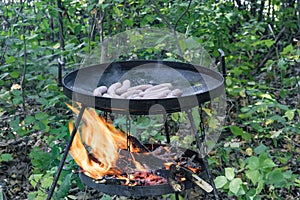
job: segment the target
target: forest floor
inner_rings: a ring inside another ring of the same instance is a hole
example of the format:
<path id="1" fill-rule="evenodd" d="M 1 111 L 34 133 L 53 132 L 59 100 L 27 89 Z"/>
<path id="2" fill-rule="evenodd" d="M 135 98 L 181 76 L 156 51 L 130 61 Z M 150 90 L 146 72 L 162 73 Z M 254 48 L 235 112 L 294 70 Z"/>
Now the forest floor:
<path id="1" fill-rule="evenodd" d="M 5 130 L 0 133 L 0 152 L 11 154 L 13 155 L 13 159 L 9 161 L 4 161 L 0 162 L 0 195 L 2 189 L 3 200 L 18 199 L 22 200 L 27 198 L 29 192 L 34 190 L 29 181 L 29 178 L 32 173 L 31 162 L 29 155 L 31 149 L 35 146 L 41 146 L 40 141 L 35 133 L 29 136 L 18 139 L 8 139 L 4 137 L 6 129 L 4 123 L 0 129 Z M 71 189 L 69 194 L 77 199 L 85 200 L 86 199 L 100 199 L 103 195 L 103 194 L 93 189 L 86 187 L 84 192 L 75 186 Z M 183 194 L 185 199 L 214 199 L 213 194 L 205 195 L 200 189 L 190 189 Z M 285 189 L 280 190 L 280 196 L 286 199 L 299 199 L 300 193 L 300 189 L 295 187 L 292 191 L 288 191 Z M 297 160 L 300 156 L 300 150 L 294 153 L 296 155 L 290 162 L 290 166 L 294 172 L 300 174 L 299 164 Z M 157 200 L 168 199 L 170 198 L 156 197 L 147 197 L 143 198 L 129 198 L 130 199 L 140 199 Z M 232 197 L 228 197 L 227 193 L 219 194 L 221 200 L 236 199 Z M 226 133 L 220 138 L 219 143 L 224 144 L 226 136 Z M 115 196 L 111 199 L 120 200 L 124 200 L 128 198 Z M 298 136 L 292 140 L 300 142 L 300 137 Z M 279 150 L 274 148 L 273 151 L 277 151 Z M 216 168 L 213 172 L 218 170 Z M 284 144 L 287 141 L 283 141 Z M 290 145 L 286 143 L 285 145 Z"/>

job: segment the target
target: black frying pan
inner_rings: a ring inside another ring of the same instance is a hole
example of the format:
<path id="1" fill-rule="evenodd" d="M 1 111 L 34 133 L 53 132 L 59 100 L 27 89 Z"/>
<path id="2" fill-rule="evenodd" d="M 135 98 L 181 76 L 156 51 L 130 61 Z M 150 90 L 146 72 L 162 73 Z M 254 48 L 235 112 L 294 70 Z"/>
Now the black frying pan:
<path id="1" fill-rule="evenodd" d="M 89 107 L 93 107 L 100 110 L 112 112 L 136 114 L 151 114 L 170 113 L 184 111 L 199 106 L 203 103 L 219 96 L 224 92 L 224 78 L 219 72 L 203 67 L 185 63 L 166 61 L 125 61 L 123 62 L 118 62 L 96 65 L 76 70 L 66 75 L 63 80 L 63 89 L 66 96 L 75 101 L 80 102 Z M 104 85 L 109 86 L 114 83 L 127 79 L 131 80 L 133 86 L 143 84 L 158 84 L 168 82 L 173 84 L 174 88 L 180 88 L 183 92 L 182 96 L 177 98 L 149 99 L 123 99 L 100 97 L 93 96 L 93 90 L 99 86 Z"/>

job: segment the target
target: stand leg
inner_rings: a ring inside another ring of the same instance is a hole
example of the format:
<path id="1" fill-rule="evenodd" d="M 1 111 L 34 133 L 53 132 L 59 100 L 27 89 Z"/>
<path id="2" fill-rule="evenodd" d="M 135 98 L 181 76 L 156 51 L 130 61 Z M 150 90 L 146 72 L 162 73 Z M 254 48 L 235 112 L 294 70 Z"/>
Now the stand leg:
<path id="1" fill-rule="evenodd" d="M 76 133 L 80 122 L 82 118 L 85 108 L 86 108 L 85 105 L 82 104 L 82 106 L 79 113 L 75 123 L 75 126 L 71 134 L 70 140 L 69 141 L 64 151 L 63 157 L 61 161 L 60 162 L 57 172 L 54 178 L 54 180 L 50 189 L 48 193 L 47 199 L 45 200 L 50 200 L 53 195 L 54 191 L 58 181 L 60 175 L 66 159 L 69 152 L 69 150 L 71 146 Z"/>
<path id="2" fill-rule="evenodd" d="M 202 149 L 201 144 L 203 142 L 200 138 L 198 133 L 198 129 L 195 123 L 194 119 L 192 115 L 192 111 L 190 110 L 188 110 L 187 113 L 188 118 L 190 122 L 192 130 L 195 136 L 196 140 L 197 147 L 199 151 L 199 153 L 203 158 L 203 154 L 206 152 L 202 152 L 201 149 Z"/>
<path id="3" fill-rule="evenodd" d="M 219 200 L 219 198 L 216 187 L 212 178 L 208 163 L 208 162 L 206 155 L 203 159 L 204 164 L 207 175 L 211 185 L 213 187 L 213 191 L 215 199 L 215 200 Z"/>
<path id="4" fill-rule="evenodd" d="M 175 199 L 178 200 L 179 200 L 179 193 L 177 191 L 175 194 Z"/>
<path id="5" fill-rule="evenodd" d="M 205 151 L 205 147 L 204 149 L 201 145 L 201 143 L 205 141 L 203 141 L 205 136 L 205 133 L 203 128 L 201 128 L 202 133 L 201 138 L 203 139 L 200 139 L 198 132 L 198 130 L 193 117 L 192 114 L 191 110 L 189 110 L 188 112 L 187 110 L 188 117 L 191 124 L 192 131 L 194 132 L 196 139 L 197 146 L 199 151 L 199 153 L 203 158 L 204 166 L 210 183 L 213 188 L 213 189 L 215 200 L 219 200 L 219 197 L 213 180 L 211 174 L 208 164 L 207 158 L 205 154 L 207 152 L 200 152 L 202 151 L 200 150 Z M 201 120 L 202 120 L 201 114 L 200 116 Z"/>
<path id="6" fill-rule="evenodd" d="M 168 123 L 168 116 L 166 115 L 164 115 L 164 121 L 165 119 L 164 126 L 165 132 L 168 145 L 170 142 L 170 135 Z"/>

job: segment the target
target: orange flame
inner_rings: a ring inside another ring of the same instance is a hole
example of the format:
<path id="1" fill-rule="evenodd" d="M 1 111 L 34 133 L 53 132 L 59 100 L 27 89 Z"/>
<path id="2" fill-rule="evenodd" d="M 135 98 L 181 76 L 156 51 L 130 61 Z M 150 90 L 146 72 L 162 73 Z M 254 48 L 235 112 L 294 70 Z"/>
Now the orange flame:
<path id="1" fill-rule="evenodd" d="M 76 162 L 84 171 L 87 175 L 95 179 L 99 179 L 106 175 L 116 175 L 121 174 L 121 171 L 117 168 L 116 163 L 119 157 L 119 149 L 127 149 L 127 135 L 121 131 L 116 129 L 112 124 L 106 123 L 106 121 L 97 114 L 95 110 L 91 109 L 86 109 L 83 115 L 82 119 L 84 122 L 81 128 L 81 137 L 79 131 L 75 134 L 74 140 L 70 149 L 70 153 Z M 140 163 L 135 161 L 133 157 L 132 161 L 134 164 L 136 169 L 140 171 L 145 171 L 145 169 Z M 93 156 L 98 162 L 95 161 L 90 157 L 88 152 L 82 142 L 91 148 L 90 152 Z M 66 104 L 75 114 L 79 115 L 79 110 L 73 106 Z M 141 150 L 131 144 L 130 143 L 130 148 L 131 152 L 138 152 Z M 70 134 L 74 127 L 73 123 L 70 122 L 69 125 Z"/>
<path id="2" fill-rule="evenodd" d="M 167 157 L 173 154 L 171 153 L 169 148 L 160 146 L 151 152 L 139 142 L 136 138 L 132 137 L 128 139 L 128 135 L 121 131 L 116 129 L 111 123 L 107 123 L 103 118 L 99 116 L 95 110 L 87 108 L 83 114 L 82 119 L 82 126 L 78 130 L 69 151 L 75 161 L 81 168 L 83 173 L 94 179 L 101 179 L 106 175 L 110 175 L 123 182 L 124 185 L 129 185 L 133 186 L 141 182 L 145 185 L 166 184 L 167 180 L 160 176 L 155 175 L 154 170 L 164 168 L 168 171 L 173 164 L 179 165 L 183 165 L 173 157 Z M 66 104 L 75 114 L 79 115 L 79 110 L 73 106 Z M 195 173 L 199 172 L 199 169 L 186 166 L 189 170 Z M 70 135 L 75 126 L 70 121 L 69 125 Z M 185 179 L 180 180 L 185 182 Z"/>

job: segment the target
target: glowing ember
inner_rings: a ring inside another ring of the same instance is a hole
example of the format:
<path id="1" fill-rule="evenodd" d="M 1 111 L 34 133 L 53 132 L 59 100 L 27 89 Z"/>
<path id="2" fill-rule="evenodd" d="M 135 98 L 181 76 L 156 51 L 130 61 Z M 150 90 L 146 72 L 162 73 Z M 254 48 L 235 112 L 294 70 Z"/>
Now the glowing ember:
<path id="1" fill-rule="evenodd" d="M 96 113 L 95 109 L 86 109 L 83 115 L 82 119 L 84 123 L 81 127 L 81 135 L 79 131 L 75 135 L 70 151 L 70 152 L 75 161 L 81 168 L 83 173 L 96 180 L 100 183 L 113 183 L 130 186 L 141 185 L 150 185 L 165 184 L 169 181 L 158 173 L 159 170 L 168 170 L 172 164 L 184 166 L 194 173 L 199 173 L 199 167 L 192 167 L 184 163 L 185 160 L 176 161 L 177 155 L 173 155 L 168 147 L 158 146 L 154 151 L 150 151 L 135 138 L 131 136 L 129 137 L 123 132 L 115 128 L 112 124 L 108 123 Z M 70 105 L 67 106 L 76 114 L 80 113 L 78 109 Z M 70 135 L 74 127 L 73 123 L 69 123 Z M 179 180 L 185 181 L 184 176 Z"/>

